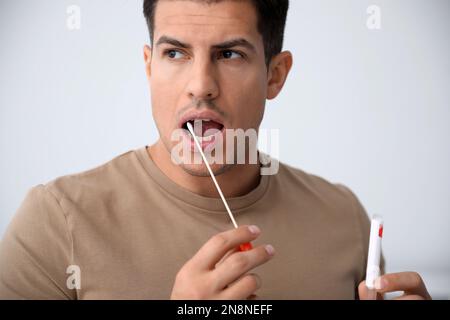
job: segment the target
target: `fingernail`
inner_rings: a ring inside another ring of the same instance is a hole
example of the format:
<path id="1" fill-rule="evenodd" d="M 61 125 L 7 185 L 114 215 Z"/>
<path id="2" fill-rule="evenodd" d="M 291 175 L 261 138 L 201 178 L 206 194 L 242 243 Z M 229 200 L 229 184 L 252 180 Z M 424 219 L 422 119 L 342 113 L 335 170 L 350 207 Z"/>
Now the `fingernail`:
<path id="1" fill-rule="evenodd" d="M 374 286 L 375 284 L 375 289 L 380 290 L 384 289 L 386 286 L 386 282 L 382 277 L 378 277 L 375 281 Z"/>
<path id="2" fill-rule="evenodd" d="M 260 230 L 257 226 L 253 225 L 252 225 L 248 227 L 249 231 L 253 234 L 257 235 L 260 234 L 261 231 Z"/>
<path id="3" fill-rule="evenodd" d="M 275 252 L 275 251 L 272 245 L 266 245 L 265 248 L 266 252 L 271 256 L 273 256 Z"/>

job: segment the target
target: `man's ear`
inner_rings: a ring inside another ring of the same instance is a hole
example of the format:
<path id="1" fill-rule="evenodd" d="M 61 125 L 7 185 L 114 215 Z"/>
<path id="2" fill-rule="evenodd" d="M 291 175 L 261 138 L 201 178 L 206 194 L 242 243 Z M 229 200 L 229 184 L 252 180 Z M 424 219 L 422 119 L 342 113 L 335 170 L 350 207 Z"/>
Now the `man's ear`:
<path id="1" fill-rule="evenodd" d="M 147 73 L 147 78 L 150 78 L 151 74 L 151 67 L 152 51 L 151 47 L 147 45 L 145 45 L 143 51 L 145 65 L 146 75 Z"/>
<path id="2" fill-rule="evenodd" d="M 293 63 L 293 58 L 291 52 L 287 51 L 284 51 L 273 57 L 269 65 L 268 75 L 267 90 L 267 99 L 274 99 L 280 92 L 283 87 Z"/>

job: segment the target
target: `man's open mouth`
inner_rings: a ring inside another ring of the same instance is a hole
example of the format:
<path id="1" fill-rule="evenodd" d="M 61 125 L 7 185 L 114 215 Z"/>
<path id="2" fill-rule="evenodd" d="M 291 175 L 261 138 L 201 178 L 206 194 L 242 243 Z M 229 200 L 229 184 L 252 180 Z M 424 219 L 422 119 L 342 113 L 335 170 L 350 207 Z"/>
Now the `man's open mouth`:
<path id="1" fill-rule="evenodd" d="M 194 129 L 194 132 L 196 136 L 203 139 L 204 140 L 212 139 L 213 136 L 219 132 L 223 131 L 224 126 L 223 124 L 214 120 L 203 118 L 201 119 L 192 119 L 187 121 L 183 123 L 182 128 L 188 130 L 187 125 L 188 121 L 191 124 Z"/>
<path id="2" fill-rule="evenodd" d="M 192 138 L 190 133 L 188 130 L 187 125 L 188 121 L 192 126 L 194 130 L 195 136 L 198 137 L 201 142 L 209 142 L 213 141 L 218 134 L 222 134 L 225 127 L 224 122 L 221 116 L 214 112 L 210 110 L 205 110 L 200 112 L 198 111 L 192 111 L 184 115 L 180 120 L 179 127 L 185 129 L 188 136 Z"/>

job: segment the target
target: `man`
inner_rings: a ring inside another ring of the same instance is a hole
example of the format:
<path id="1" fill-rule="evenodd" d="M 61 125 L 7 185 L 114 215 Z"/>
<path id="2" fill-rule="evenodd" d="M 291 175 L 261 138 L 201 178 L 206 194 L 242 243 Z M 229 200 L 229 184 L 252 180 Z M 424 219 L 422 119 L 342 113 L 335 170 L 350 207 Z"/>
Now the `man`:
<path id="1" fill-rule="evenodd" d="M 183 130 L 189 121 L 194 124 L 205 151 L 217 142 L 230 142 L 225 130 L 258 130 L 263 117 L 266 99 L 274 99 L 282 89 L 292 65 L 292 55 L 287 51 L 281 52 L 288 0 L 228 1 L 192 1 L 144 0 L 144 10 L 151 36 L 151 45 L 144 48 L 145 67 L 151 92 L 153 115 L 161 137 L 154 145 L 125 153 L 103 165 L 85 172 L 62 177 L 31 189 L 6 232 L 0 248 L 0 298 L 106 299 L 110 298 L 167 299 L 338 299 L 368 298 L 364 283 L 369 227 L 369 221 L 363 206 L 348 188 L 282 164 L 275 175 L 261 175 L 262 163 L 249 161 L 253 147 L 245 142 L 245 163 L 217 161 L 210 165 L 232 210 L 241 227 L 234 229 L 203 162 L 175 161 L 174 151 L 181 141 L 174 138 L 174 132 L 182 131 L 183 158 L 198 154 L 192 137 Z M 430 299 L 423 282 L 416 272 L 383 275 L 377 282 L 379 297 L 386 292 L 404 291 L 403 299 Z M 253 243 L 253 249 L 244 252 L 235 249 L 247 242 Z M 225 149 L 221 159 L 230 158 L 230 149 Z M 217 156 L 218 148 L 209 156 Z"/>

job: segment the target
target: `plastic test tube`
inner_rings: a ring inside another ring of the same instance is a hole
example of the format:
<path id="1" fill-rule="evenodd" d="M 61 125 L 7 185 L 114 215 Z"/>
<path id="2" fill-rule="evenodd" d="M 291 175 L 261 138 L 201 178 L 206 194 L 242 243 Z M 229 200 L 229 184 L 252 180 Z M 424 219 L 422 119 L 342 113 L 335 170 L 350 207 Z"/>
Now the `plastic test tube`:
<path id="1" fill-rule="evenodd" d="M 378 215 L 374 215 L 371 221 L 370 235 L 368 256 L 366 274 L 366 285 L 369 290 L 369 298 L 376 299 L 375 281 L 380 275 L 381 246 L 381 242 L 383 234 L 383 222 L 382 217 Z"/>

